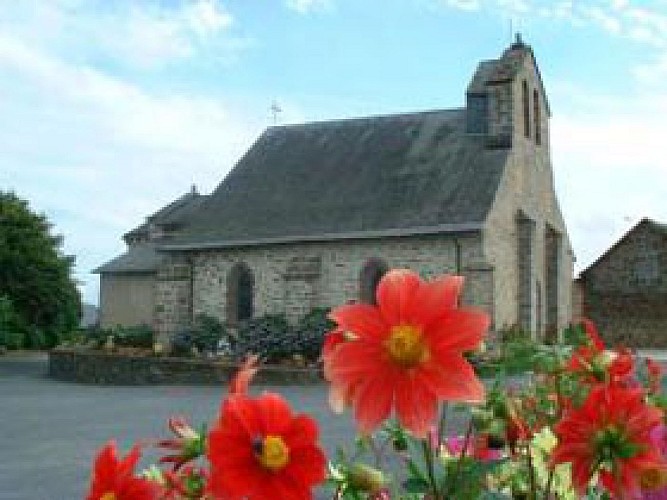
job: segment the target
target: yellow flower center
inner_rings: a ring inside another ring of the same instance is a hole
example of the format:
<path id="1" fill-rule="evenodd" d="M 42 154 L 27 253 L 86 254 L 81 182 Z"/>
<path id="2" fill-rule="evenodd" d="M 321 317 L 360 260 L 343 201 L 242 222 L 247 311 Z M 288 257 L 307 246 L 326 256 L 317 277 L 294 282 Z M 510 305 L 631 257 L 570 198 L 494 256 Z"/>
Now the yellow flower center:
<path id="1" fill-rule="evenodd" d="M 117 497 L 116 497 L 115 493 L 110 491 L 103 494 L 100 498 L 100 500 L 116 500 Z"/>
<path id="2" fill-rule="evenodd" d="M 276 471 L 281 469 L 286 466 L 289 460 L 289 449 L 283 439 L 279 436 L 275 436 L 269 435 L 264 438 L 261 443 L 261 451 L 258 449 L 257 458 L 262 466 L 272 471 Z"/>
<path id="3" fill-rule="evenodd" d="M 426 346 L 423 340 L 421 330 L 414 326 L 406 325 L 393 326 L 386 342 L 386 348 L 392 360 L 399 365 L 406 368 L 410 368 L 426 360 L 429 354 Z"/>

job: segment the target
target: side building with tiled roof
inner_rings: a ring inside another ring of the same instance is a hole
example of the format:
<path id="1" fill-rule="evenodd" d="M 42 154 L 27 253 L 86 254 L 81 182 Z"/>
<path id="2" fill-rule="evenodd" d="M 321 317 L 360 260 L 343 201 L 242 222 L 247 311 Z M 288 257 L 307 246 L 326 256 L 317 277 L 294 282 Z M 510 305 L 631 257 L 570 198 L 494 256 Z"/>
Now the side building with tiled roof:
<path id="1" fill-rule="evenodd" d="M 611 346 L 620 344 L 632 348 L 667 348 L 667 224 L 644 218 L 581 273 L 575 284 L 579 291 L 582 315 L 590 318 L 596 323 L 605 342 Z"/>
<path id="2" fill-rule="evenodd" d="M 315 307 L 330 307 L 353 300 L 373 302 L 376 283 L 387 269 L 406 266 L 429 278 L 442 273 L 462 273 L 466 278 L 463 301 L 485 308 L 492 317 L 494 329 L 517 326 L 541 336 L 554 332 L 569 322 L 572 272 L 572 251 L 555 192 L 550 153 L 549 122 L 550 108 L 532 49 L 518 39 L 501 57 L 480 63 L 465 93 L 467 104 L 462 108 L 269 127 L 220 184 L 188 217 L 188 221 L 172 238 L 156 240 L 159 262 L 155 286 L 153 324 L 164 338 L 187 325 L 199 312 L 212 315 L 231 325 L 250 316 L 284 314 L 293 322 Z"/>

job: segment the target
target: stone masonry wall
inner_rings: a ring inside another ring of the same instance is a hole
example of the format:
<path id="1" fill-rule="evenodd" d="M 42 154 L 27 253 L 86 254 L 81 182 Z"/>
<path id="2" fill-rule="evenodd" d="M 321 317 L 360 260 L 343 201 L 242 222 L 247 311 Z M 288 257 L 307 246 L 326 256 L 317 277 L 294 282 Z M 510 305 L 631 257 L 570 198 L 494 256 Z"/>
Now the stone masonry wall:
<path id="1" fill-rule="evenodd" d="M 641 223 L 608 252 L 602 259 L 587 271 L 582 278 L 583 296 L 583 315 L 588 317 L 596 323 L 605 342 L 611 345 L 620 343 L 630 347 L 649 348 L 667 348 L 667 238 L 662 232 L 654 230 L 649 224 Z"/>
<path id="2" fill-rule="evenodd" d="M 531 58 L 527 58 L 512 84 L 512 148 L 496 200 L 485 224 L 484 243 L 489 262 L 494 268 L 496 327 L 501 328 L 521 324 L 542 336 L 555 321 L 558 331 L 566 326 L 571 318 L 571 283 L 573 271 L 571 247 L 554 188 L 554 174 L 550 159 L 548 111 L 537 72 Z M 529 137 L 524 136 L 522 88 L 525 78 L 531 98 L 529 109 L 531 132 Z M 536 145 L 534 126 L 534 110 L 532 96 L 536 89 L 540 95 L 540 117 L 541 143 Z M 527 242 L 520 232 L 521 224 L 516 223 L 519 213 L 535 226 Z M 522 319 L 518 306 L 522 289 L 525 296 Z M 525 251 L 523 259 L 519 250 L 521 240 L 530 251 Z M 525 277 L 524 288 L 520 286 L 520 275 Z M 549 238 L 556 240 L 557 244 L 549 245 Z"/>
<path id="3" fill-rule="evenodd" d="M 176 332 L 188 326 L 192 318 L 192 265 L 188 257 L 183 254 L 173 253 L 165 264 L 158 271 L 155 290 L 156 296 L 155 319 L 155 326 L 158 336 L 158 341 L 167 344 L 170 337 Z"/>
<path id="4" fill-rule="evenodd" d="M 306 243 L 205 251 L 193 255 L 194 314 L 205 313 L 226 320 L 226 284 L 228 273 L 235 263 L 242 261 L 252 270 L 255 279 L 254 310 L 256 316 L 283 312 L 293 322 L 314 307 L 330 307 L 359 299 L 361 269 L 370 258 L 381 258 L 390 268 L 403 267 L 413 269 L 428 278 L 444 273 L 455 273 L 457 260 L 457 245 L 463 273 L 470 275 L 464 290 L 463 302 L 483 306 L 492 313 L 492 270 L 479 265 L 482 261 L 480 238 L 476 236 L 459 236 L 455 241 L 453 237 L 443 235 L 321 243 Z M 295 268 L 311 271 L 301 274 L 293 272 Z M 318 272 L 313 272 L 312 262 L 318 263 Z"/>

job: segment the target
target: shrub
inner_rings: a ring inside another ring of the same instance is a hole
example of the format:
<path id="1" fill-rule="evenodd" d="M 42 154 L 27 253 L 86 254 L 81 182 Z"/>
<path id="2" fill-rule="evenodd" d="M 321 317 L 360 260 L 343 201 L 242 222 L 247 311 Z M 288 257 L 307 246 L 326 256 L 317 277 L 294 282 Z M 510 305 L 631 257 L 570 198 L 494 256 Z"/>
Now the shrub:
<path id="1" fill-rule="evenodd" d="M 153 330 L 147 325 L 140 325 L 136 326 L 118 326 L 112 330 L 112 334 L 114 337 L 114 345 L 125 347 L 146 348 L 152 348 L 153 344 L 154 334 Z"/>
<path id="2" fill-rule="evenodd" d="M 236 342 L 234 346 L 234 356 L 239 360 L 243 359 L 247 353 L 257 354 L 263 359 L 269 362 L 275 362 L 291 356 L 294 352 L 293 337 L 289 333 L 289 327 L 286 318 L 282 315 L 266 315 L 261 317 L 245 320 L 239 324 Z"/>
<path id="3" fill-rule="evenodd" d="M 315 361 L 319 358 L 324 340 L 325 334 L 330 331 L 335 327 L 335 323 L 328 318 L 329 309 L 323 308 L 315 308 L 303 317 L 296 328 L 295 343 L 295 353 L 299 354 L 309 361 Z"/>
<path id="4" fill-rule="evenodd" d="M 227 343 L 231 343 L 229 334 L 222 323 L 216 318 L 212 316 L 204 314 L 199 314 L 193 323 L 190 327 L 180 331 L 172 338 L 171 345 L 171 354 L 178 356 L 187 356 L 192 355 L 194 347 L 198 352 L 217 352 L 221 339 Z"/>
<path id="5" fill-rule="evenodd" d="M 112 336 L 113 334 L 112 330 L 108 329 L 104 329 L 98 326 L 90 326 L 80 330 L 82 339 L 81 340 L 81 344 L 87 345 L 93 348 L 101 348 L 105 343 L 108 336 Z"/>

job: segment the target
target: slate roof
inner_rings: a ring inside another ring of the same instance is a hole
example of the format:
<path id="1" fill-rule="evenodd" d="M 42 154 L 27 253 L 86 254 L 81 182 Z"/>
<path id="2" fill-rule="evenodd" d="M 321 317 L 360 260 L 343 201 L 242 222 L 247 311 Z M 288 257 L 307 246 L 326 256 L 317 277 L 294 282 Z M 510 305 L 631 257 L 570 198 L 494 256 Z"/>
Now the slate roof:
<path id="1" fill-rule="evenodd" d="M 187 225 L 192 216 L 208 196 L 198 194 L 193 186 L 192 190 L 149 216 L 144 223 L 125 234 L 122 238 L 130 245 L 126 252 L 92 271 L 98 274 L 109 273 L 122 274 L 155 272 L 164 258 L 164 254 L 159 254 L 156 248 L 156 241 L 167 241 Z M 158 238 L 152 235 L 151 226 L 155 226 L 162 230 Z M 133 243 L 138 239 L 140 243 Z"/>
<path id="2" fill-rule="evenodd" d="M 148 236 L 150 232 L 150 226 L 153 225 L 159 226 L 167 231 L 177 231 L 183 228 L 187 223 L 193 214 L 205 200 L 207 196 L 199 194 L 193 186 L 191 191 L 180 197 L 146 218 L 144 223 L 125 234 L 123 238 L 127 241 L 134 237 Z"/>
<path id="3" fill-rule="evenodd" d="M 295 241 L 323 240 L 456 231 L 467 231 L 480 229 L 493 202 L 505 166 L 508 150 L 484 148 L 484 139 L 465 134 L 465 109 L 453 109 L 272 127 L 266 130 L 218 187 L 200 206 L 179 236 L 160 246 L 166 250 L 207 248 Z"/>
<path id="4" fill-rule="evenodd" d="M 166 256 L 162 253 L 158 253 L 154 243 L 140 243 L 129 247 L 125 253 L 115 258 L 92 271 L 94 274 L 122 274 L 151 273 L 156 271 L 163 260 Z"/>

